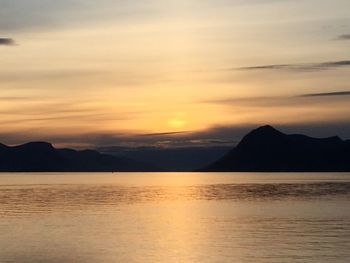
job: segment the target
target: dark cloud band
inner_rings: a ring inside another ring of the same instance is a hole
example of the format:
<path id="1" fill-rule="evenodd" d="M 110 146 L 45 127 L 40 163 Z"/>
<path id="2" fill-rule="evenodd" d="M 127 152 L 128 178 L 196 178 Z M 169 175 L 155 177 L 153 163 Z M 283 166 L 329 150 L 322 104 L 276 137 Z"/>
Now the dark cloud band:
<path id="1" fill-rule="evenodd" d="M 339 36 L 338 35 L 337 40 L 350 40 L 350 34 L 344 34 Z"/>
<path id="2" fill-rule="evenodd" d="M 333 69 L 345 67 L 350 67 L 350 60 L 342 60 L 340 61 L 323 62 L 319 63 L 308 63 L 286 64 L 282 64 L 262 65 L 256 66 L 242 67 L 236 68 L 233 70 L 243 70 L 247 71 L 254 70 L 276 70 L 297 71 L 317 71 Z"/>
<path id="3" fill-rule="evenodd" d="M 320 93 L 316 93 L 304 94 L 300 96 L 302 97 L 320 97 L 337 96 L 350 96 L 350 91 L 340 91 L 336 92 Z"/>
<path id="4" fill-rule="evenodd" d="M 188 133 L 188 131 L 180 131 L 176 132 L 169 132 L 155 133 L 151 133 L 139 135 L 141 136 L 148 137 L 163 136 L 172 135 L 176 135 Z"/>
<path id="5" fill-rule="evenodd" d="M 9 38 L 0 38 L 0 45 L 6 45 L 4 46 L 8 45 L 6 46 L 14 45 L 15 43 L 15 41 L 13 39 Z"/>

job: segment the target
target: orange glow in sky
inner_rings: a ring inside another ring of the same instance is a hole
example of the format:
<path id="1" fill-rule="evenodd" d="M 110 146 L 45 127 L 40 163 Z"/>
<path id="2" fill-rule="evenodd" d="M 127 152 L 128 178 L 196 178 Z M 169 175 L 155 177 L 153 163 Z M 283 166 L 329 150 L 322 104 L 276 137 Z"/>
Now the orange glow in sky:
<path id="1" fill-rule="evenodd" d="M 344 122 L 350 118 L 349 104 L 347 95 L 307 96 L 302 95 L 347 91 L 349 80 L 349 40 L 341 36 L 350 33 L 350 1 L 313 0 L 309 1 L 227 1 L 171 0 L 166 2 L 154 1 L 76 1 L 73 6 L 66 0 L 56 3 L 48 1 L 38 7 L 29 0 L 26 4 L 14 2 L 0 12 L 0 38 L 10 38 L 15 44 L 9 45 L 5 40 L 0 46 L 0 134 L 27 134 L 36 139 L 63 134 L 115 134 L 126 133 L 139 134 L 186 131 L 197 132 L 219 126 L 241 126 L 247 124 L 303 124 L 307 123 Z"/>

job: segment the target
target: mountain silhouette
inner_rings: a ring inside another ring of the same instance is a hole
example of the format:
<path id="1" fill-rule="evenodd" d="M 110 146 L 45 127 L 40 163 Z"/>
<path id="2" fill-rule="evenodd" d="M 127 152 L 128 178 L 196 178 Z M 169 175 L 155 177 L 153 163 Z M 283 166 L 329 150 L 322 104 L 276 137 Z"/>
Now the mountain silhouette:
<path id="1" fill-rule="evenodd" d="M 172 147 L 166 148 L 154 146 L 155 147 L 113 147 L 113 146 L 96 149 L 100 152 L 112 155 L 123 156 L 135 160 L 139 160 L 157 168 L 158 171 L 169 172 L 190 172 L 207 165 L 213 162 L 221 157 L 229 151 L 232 148 L 228 146 L 223 146 L 198 146 L 176 147 Z"/>
<path id="2" fill-rule="evenodd" d="M 239 144 L 220 159 L 203 169 L 201 171 L 229 171 L 252 172 L 341 172 L 350 171 L 350 142 L 343 140 L 336 136 L 327 138 L 314 138 L 303 135 L 287 135 L 277 130 L 271 126 L 267 125 L 253 130 L 244 137 Z"/>
<path id="3" fill-rule="evenodd" d="M 290 135 L 285 134 L 268 125 L 257 128 L 247 134 L 236 147 L 231 150 L 218 160 L 198 171 L 213 171 L 224 172 L 228 171 L 247 172 L 350 172 L 350 140 L 343 140 L 336 136 L 327 138 L 314 138 L 303 135 L 294 134 Z M 137 158 L 133 158 L 101 153 L 93 150 L 56 149 L 48 142 L 32 142 L 16 146 L 9 146 L 0 143 L 0 172 L 98 172 L 121 171 L 169 171 L 169 162 L 164 167 L 158 164 L 165 160 L 152 156 L 144 162 L 145 153 L 141 153 Z M 163 150 L 161 154 L 169 154 L 170 159 L 175 157 Z M 155 164 L 149 165 L 148 161 L 154 158 Z"/>
<path id="4" fill-rule="evenodd" d="M 32 142 L 12 147 L 0 144 L 0 171 L 3 172 L 60 172 L 58 171 L 67 172 L 71 171 L 74 172 L 121 171 L 145 171 L 154 170 L 154 168 L 144 163 L 133 160 L 128 158 L 103 154 L 93 150 L 85 150 L 79 151 L 71 149 L 55 149 L 50 143 L 44 142 Z"/>

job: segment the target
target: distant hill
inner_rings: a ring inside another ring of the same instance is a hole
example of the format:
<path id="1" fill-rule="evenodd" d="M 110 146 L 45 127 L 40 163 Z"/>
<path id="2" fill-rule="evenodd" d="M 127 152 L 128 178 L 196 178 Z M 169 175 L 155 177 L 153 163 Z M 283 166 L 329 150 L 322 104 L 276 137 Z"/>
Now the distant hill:
<path id="1" fill-rule="evenodd" d="M 250 171 L 255 172 L 329 172 L 333 171 L 335 172 L 350 171 L 350 142 L 343 140 L 336 136 L 322 139 L 309 137 L 304 135 L 287 135 L 268 125 L 256 129 L 252 131 L 244 137 L 238 145 L 217 161 L 206 167 L 201 171 L 237 171 L 246 172 Z"/>
<path id="2" fill-rule="evenodd" d="M 192 171 L 209 164 L 226 154 L 232 148 L 228 146 L 204 146 L 171 148 L 149 147 L 123 148 L 111 146 L 111 147 L 100 148 L 98 151 L 107 154 L 126 157 L 135 160 L 141 160 L 155 167 L 160 171 L 169 171 L 173 172 L 180 171 Z"/>
<path id="3" fill-rule="evenodd" d="M 102 171 L 149 171 L 155 169 L 148 165 L 128 158 L 102 154 L 96 151 L 90 150 L 77 151 L 70 149 L 55 149 L 50 143 L 44 142 L 31 142 L 29 143 L 12 147 L 0 144 L 0 172 L 44 172 L 63 171 L 85 172 Z"/>

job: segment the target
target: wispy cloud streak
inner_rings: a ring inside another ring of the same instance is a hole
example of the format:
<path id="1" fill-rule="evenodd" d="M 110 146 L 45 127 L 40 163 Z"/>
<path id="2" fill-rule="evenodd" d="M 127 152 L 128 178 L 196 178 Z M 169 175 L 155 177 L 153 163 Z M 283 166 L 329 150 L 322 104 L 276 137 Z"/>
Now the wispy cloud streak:
<path id="1" fill-rule="evenodd" d="M 330 92 L 308 93 L 296 95 L 274 96 L 248 97 L 239 97 L 219 98 L 203 101 L 201 103 L 215 104 L 219 105 L 228 106 L 249 108 L 250 107 L 262 107 L 266 108 L 271 107 L 278 107 L 283 108 L 294 107 L 299 107 L 302 105 L 306 106 L 317 105 L 332 105 L 342 102 L 347 104 L 349 100 L 345 97 L 350 96 L 350 91 L 333 91 L 335 92 Z"/>
<path id="2" fill-rule="evenodd" d="M 188 131 L 180 131 L 176 132 L 168 132 L 156 133 L 152 133 L 142 134 L 139 136 L 150 137 L 164 136 L 171 135 L 176 135 L 188 133 Z"/>
<path id="3" fill-rule="evenodd" d="M 316 93 L 304 94 L 299 97 L 320 97 L 337 96 L 350 96 L 350 91 L 339 91 L 335 92 L 320 93 Z"/>
<path id="4" fill-rule="evenodd" d="M 341 35 L 340 35 L 335 39 L 340 40 L 350 40 L 350 34 L 343 34 Z"/>
<path id="5" fill-rule="evenodd" d="M 334 61 L 317 63 L 307 63 L 285 64 L 280 64 L 262 65 L 254 66 L 242 67 L 227 69 L 230 70 L 240 70 L 244 71 L 263 70 L 278 70 L 295 71 L 299 71 L 303 72 L 308 71 L 317 71 L 335 69 L 339 68 L 350 67 L 350 60 L 342 60 L 338 61 Z"/>
<path id="6" fill-rule="evenodd" d="M 15 41 L 11 38 L 6 38 L 0 37 L 0 45 L 6 46 L 10 46 L 15 45 Z"/>

